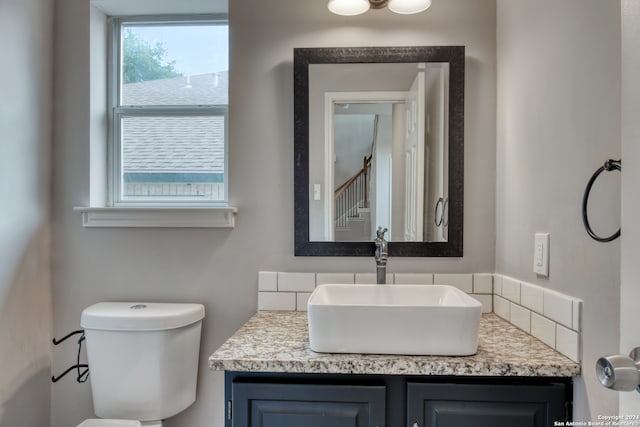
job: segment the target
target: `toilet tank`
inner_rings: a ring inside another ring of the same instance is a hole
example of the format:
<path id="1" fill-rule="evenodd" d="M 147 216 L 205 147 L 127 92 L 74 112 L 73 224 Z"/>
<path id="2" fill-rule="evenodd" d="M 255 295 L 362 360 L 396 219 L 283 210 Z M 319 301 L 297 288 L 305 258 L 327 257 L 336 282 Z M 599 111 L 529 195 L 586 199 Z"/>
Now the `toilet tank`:
<path id="1" fill-rule="evenodd" d="M 197 304 L 102 302 L 88 307 L 82 312 L 81 325 L 85 330 L 87 353 L 95 414 L 102 418 L 133 419 L 143 421 L 161 420 L 173 416 L 190 406 L 195 400 L 202 319 L 204 315 L 204 306 Z"/>

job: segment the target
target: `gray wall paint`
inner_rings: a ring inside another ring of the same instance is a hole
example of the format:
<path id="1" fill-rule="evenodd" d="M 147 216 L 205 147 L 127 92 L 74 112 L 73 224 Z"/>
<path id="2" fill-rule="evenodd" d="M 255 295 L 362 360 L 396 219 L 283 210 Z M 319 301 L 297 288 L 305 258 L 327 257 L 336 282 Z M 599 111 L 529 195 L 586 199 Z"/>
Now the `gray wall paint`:
<path id="1" fill-rule="evenodd" d="M 640 266 L 638 262 L 640 251 L 640 199 L 638 195 L 638 184 L 640 180 L 640 122 L 637 115 L 640 110 L 640 81 L 637 74 L 640 69 L 640 54 L 637 49 L 640 44 L 640 3 L 635 0 L 622 0 L 622 80 L 621 84 L 622 102 L 622 152 L 624 164 L 624 173 L 622 181 L 622 225 L 623 231 L 621 245 L 621 317 L 620 348 L 621 354 L 628 354 L 631 349 L 640 345 L 640 338 L 637 314 L 640 310 L 640 287 L 638 281 L 640 274 Z M 620 412 L 624 414 L 640 414 L 640 396 L 636 393 L 620 393 Z"/>
<path id="2" fill-rule="evenodd" d="M 620 240 L 605 245 L 591 240 L 583 229 L 580 210 L 582 194 L 590 175 L 609 158 L 620 158 L 620 3 L 615 1 L 583 0 L 554 1 L 498 0 L 498 59 L 496 272 L 557 290 L 584 300 L 583 327 L 583 352 L 584 374 L 577 382 L 575 392 L 575 420 L 589 420 L 599 414 L 617 414 L 617 395 L 599 385 L 595 377 L 595 360 L 603 354 L 618 352 L 618 341 Z M 620 224 L 620 174 L 610 173 L 599 179 L 590 202 L 592 223 L 601 234 L 612 233 Z M 550 278 L 537 278 L 532 271 L 533 255 L 533 237 L 535 232 L 550 232 Z"/>
<path id="3" fill-rule="evenodd" d="M 53 2 L 40 0 L 3 0 L 0 4 L 0 27 L 4 34 L 0 41 L 0 56 L 3 64 L 0 69 L 0 197 L 2 204 L 0 212 L 0 364 L 2 371 L 0 378 L 0 427 L 48 426 L 50 410 L 50 348 L 51 326 L 50 243 L 49 233 L 51 119 Z"/>
<path id="4" fill-rule="evenodd" d="M 494 266 L 495 166 L 495 0 L 451 0 L 435 3 L 427 13 L 414 16 L 396 16 L 387 11 L 373 11 L 360 17 L 346 18 L 328 14 L 325 1 L 307 2 L 284 0 L 277 2 L 230 0 L 231 44 L 229 182 L 230 202 L 239 209 L 235 230 L 139 229 L 82 229 L 80 216 L 71 209 L 89 203 L 89 69 L 89 6 L 86 0 L 57 0 L 56 5 L 56 74 L 53 230 L 54 331 L 57 335 L 78 327 L 81 310 L 96 301 L 115 300 L 195 301 L 206 305 L 207 315 L 203 327 L 201 359 L 197 402 L 184 413 L 167 422 L 167 426 L 221 426 L 223 422 L 222 374 L 207 371 L 206 358 L 257 310 L 257 271 L 354 271 L 373 272 L 374 260 L 347 258 L 297 258 L 293 256 L 293 88 L 292 51 L 294 47 L 393 45 L 467 45 L 465 209 L 465 258 L 456 259 L 391 259 L 388 266 L 392 272 L 491 272 Z M 93 414 L 89 386 L 66 381 L 56 384 L 52 397 L 52 427 L 69 427 Z M 74 357 L 72 348 L 60 348 L 54 353 L 53 366 L 56 371 L 66 367 Z"/>
<path id="5" fill-rule="evenodd" d="M 233 39 L 232 66 L 238 73 L 232 84 L 231 161 L 232 203 L 241 209 L 236 230 L 83 230 L 72 206 L 88 204 L 89 10 L 84 0 L 57 1 L 54 187 L 54 321 L 56 336 L 77 326 L 81 309 L 96 301 L 110 299 L 152 299 L 164 301 L 202 301 L 209 312 L 204 326 L 198 403 L 167 425 L 222 425 L 222 375 L 206 371 L 204 359 L 252 314 L 256 306 L 256 276 L 259 269 L 333 271 L 352 270 L 354 261 L 363 272 L 370 269 L 369 259 L 297 259 L 292 256 L 292 95 L 291 48 L 295 46 L 441 44 L 467 44 L 468 52 L 466 139 L 465 258 L 452 260 L 391 260 L 393 271 L 489 271 L 493 270 L 494 214 L 497 208 L 496 271 L 584 298 L 585 381 L 579 380 L 576 395 L 577 420 L 595 414 L 616 412 L 617 395 L 597 386 L 589 368 L 599 354 L 618 351 L 618 281 L 619 243 L 600 245 L 586 238 L 579 220 L 579 200 L 587 179 L 604 158 L 619 156 L 619 12 L 617 2 L 573 0 L 531 6 L 517 0 L 499 1 L 497 196 L 494 190 L 495 81 L 492 2 L 457 1 L 437 4 L 424 16 L 400 18 L 381 11 L 355 18 L 338 18 L 324 13 L 324 5 L 264 4 L 233 0 L 231 10 Z M 50 122 L 47 111 L 49 103 L 51 3 L 28 1 L 0 3 L 1 26 L 24 36 L 0 42 L 2 57 L 17 57 L 10 79 L 2 74 L 4 100 L 0 102 L 2 149 L 11 150 L 0 158 L 4 184 L 23 181 L 18 190 L 2 185 L 2 197 L 13 202 L 2 212 L 0 282 L 0 336 L 24 339 L 0 356 L 8 359 L 13 376 L 0 379 L 0 425 L 44 425 L 48 408 L 48 352 L 49 320 L 47 192 Z M 51 426 L 69 426 L 92 414 L 89 388 L 66 381 L 53 386 Z M 531 274 L 532 234 L 537 231 L 552 232 L 551 278 L 542 281 Z M 616 229 L 618 213 L 597 207 L 611 201 L 615 207 L 617 180 L 609 176 L 593 197 L 593 217 L 599 230 Z M 60 349 L 54 355 L 54 372 L 64 368 L 73 360 L 73 349 Z M 633 141 L 635 118 L 623 115 L 623 140 Z M 625 2 L 627 29 L 638 20 L 630 2 Z M 635 161 L 631 142 L 623 145 L 627 162 Z M 623 98 L 626 114 L 635 111 L 633 98 Z M 275 182 L 280 192 L 258 186 L 259 182 Z M 623 89 L 633 90 L 636 85 L 623 74 Z M 636 34 L 629 30 L 624 39 L 632 47 Z M 635 64 L 633 57 L 622 65 L 628 74 Z M 622 351 L 636 341 L 623 336 Z M 632 287 L 628 278 L 622 295 Z M 634 257 L 633 246 L 624 255 Z"/>
<path id="6" fill-rule="evenodd" d="M 493 1 L 450 1 L 434 4 L 427 13 L 413 16 L 399 16 L 386 11 L 373 11 L 357 17 L 338 17 L 327 12 L 325 1 L 313 2 L 281 1 L 276 5 L 245 0 L 230 1 L 232 74 L 230 91 L 231 115 L 231 174 L 237 174 L 231 177 L 230 185 L 251 187 L 256 175 L 247 173 L 252 166 L 251 158 L 262 159 L 263 172 L 272 177 L 275 186 L 282 189 L 282 194 L 268 193 L 274 202 L 268 202 L 283 216 L 276 222 L 281 225 L 280 244 L 265 265 L 272 268 L 325 271 L 345 271 L 357 268 L 367 271 L 372 270 L 372 261 L 364 259 L 332 258 L 296 258 L 292 256 L 293 228 L 292 169 L 293 131 L 292 108 L 292 51 L 294 47 L 426 45 L 449 45 L 462 44 L 467 46 L 466 141 L 465 202 L 470 208 L 465 224 L 465 257 L 461 259 L 391 259 L 390 269 L 429 271 L 433 270 L 457 272 L 493 269 L 494 215 L 495 116 L 495 10 Z M 238 154 L 234 159 L 234 143 Z"/>

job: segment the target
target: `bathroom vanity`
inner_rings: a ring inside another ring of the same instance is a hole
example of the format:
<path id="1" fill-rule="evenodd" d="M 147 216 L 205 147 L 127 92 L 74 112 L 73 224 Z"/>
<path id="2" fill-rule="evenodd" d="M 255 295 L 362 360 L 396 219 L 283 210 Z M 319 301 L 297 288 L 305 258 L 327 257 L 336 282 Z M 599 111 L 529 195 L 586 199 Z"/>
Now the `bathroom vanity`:
<path id="1" fill-rule="evenodd" d="M 303 312 L 260 311 L 254 316 L 209 358 L 210 369 L 225 371 L 226 426 L 364 426 L 411 427 L 434 426 L 546 426 L 571 419 L 572 378 L 580 374 L 580 365 L 563 356 L 536 339 L 492 314 L 483 314 L 480 325 L 478 353 L 466 357 L 315 353 L 309 349 L 307 315 Z"/>

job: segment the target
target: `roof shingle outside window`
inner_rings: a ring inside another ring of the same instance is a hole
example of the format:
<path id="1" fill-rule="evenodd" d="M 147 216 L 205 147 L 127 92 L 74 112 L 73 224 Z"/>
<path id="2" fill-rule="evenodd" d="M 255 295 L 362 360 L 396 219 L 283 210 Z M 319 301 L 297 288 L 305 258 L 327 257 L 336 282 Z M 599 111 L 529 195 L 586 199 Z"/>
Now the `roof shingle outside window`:
<path id="1" fill-rule="evenodd" d="M 125 106 L 176 105 L 228 105 L 228 71 L 223 72 L 156 80 L 136 83 L 123 84 L 121 105 Z"/>
<path id="2" fill-rule="evenodd" d="M 199 116 L 177 117 L 155 116 L 131 116 L 125 118 L 123 124 L 123 174 L 138 173 L 196 173 L 223 174 L 225 149 L 224 132 L 224 118 L 220 116 Z M 197 105 L 219 105 L 226 106 L 228 102 L 228 71 L 219 73 L 207 74 L 126 84 L 122 88 L 122 105 L 136 106 Z"/>

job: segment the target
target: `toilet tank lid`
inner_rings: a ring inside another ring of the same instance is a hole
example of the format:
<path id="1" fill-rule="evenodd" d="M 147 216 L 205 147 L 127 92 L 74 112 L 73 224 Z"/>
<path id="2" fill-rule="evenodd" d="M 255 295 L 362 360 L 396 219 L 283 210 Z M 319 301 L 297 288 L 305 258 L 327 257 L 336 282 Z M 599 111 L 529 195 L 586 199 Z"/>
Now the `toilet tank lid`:
<path id="1" fill-rule="evenodd" d="M 200 304 L 165 303 L 129 302 L 100 302 L 84 309 L 81 316 L 81 326 L 86 329 L 103 330 L 113 330 L 148 331 L 173 329 L 189 325 L 201 320 L 205 314 L 204 306 Z"/>
<path id="2" fill-rule="evenodd" d="M 141 427 L 140 421 L 130 420 L 103 419 L 102 419 L 87 419 L 76 427 Z"/>

